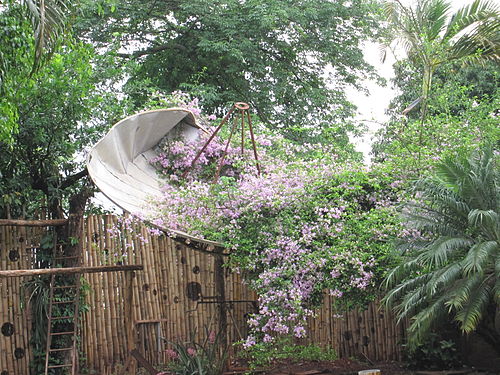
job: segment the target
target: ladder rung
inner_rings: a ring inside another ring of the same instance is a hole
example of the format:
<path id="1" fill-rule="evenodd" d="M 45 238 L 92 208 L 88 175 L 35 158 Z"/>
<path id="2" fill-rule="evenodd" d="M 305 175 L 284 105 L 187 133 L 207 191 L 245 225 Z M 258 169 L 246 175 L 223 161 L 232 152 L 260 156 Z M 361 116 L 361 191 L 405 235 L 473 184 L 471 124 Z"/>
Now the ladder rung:
<path id="1" fill-rule="evenodd" d="M 64 335 L 75 334 L 75 331 L 69 331 L 67 332 L 63 332 L 49 333 L 49 335 L 53 336 L 60 335 Z"/>
<path id="2" fill-rule="evenodd" d="M 63 348 L 49 349 L 50 352 L 59 352 L 64 351 L 73 350 L 73 347 L 68 347 L 70 348 Z"/>
<path id="3" fill-rule="evenodd" d="M 58 316 L 56 317 L 52 317 L 49 319 L 53 320 L 57 320 L 72 319 L 75 317 L 73 316 Z"/>
<path id="4" fill-rule="evenodd" d="M 70 364 L 64 364 L 62 365 L 51 365 L 47 366 L 48 369 L 52 368 L 56 368 L 71 367 L 74 365 Z"/>
<path id="5" fill-rule="evenodd" d="M 75 300 L 71 300 L 69 301 L 53 301 L 52 304 L 67 304 L 74 303 L 77 301 Z"/>
<path id="6" fill-rule="evenodd" d="M 54 286 L 53 289 L 63 289 L 72 288 L 76 288 L 76 285 L 64 285 L 62 286 Z"/>

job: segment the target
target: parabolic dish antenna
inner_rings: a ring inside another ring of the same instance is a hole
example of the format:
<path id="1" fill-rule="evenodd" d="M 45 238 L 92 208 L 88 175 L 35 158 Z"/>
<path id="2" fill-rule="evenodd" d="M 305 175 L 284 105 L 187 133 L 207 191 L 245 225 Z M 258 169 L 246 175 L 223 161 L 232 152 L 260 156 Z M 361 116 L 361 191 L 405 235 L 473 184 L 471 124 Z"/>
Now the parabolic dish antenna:
<path id="1" fill-rule="evenodd" d="M 150 162 L 157 154 L 157 146 L 165 138 L 174 138 L 183 137 L 186 141 L 195 140 L 201 132 L 207 131 L 196 122 L 194 115 L 188 110 L 176 108 L 142 112 L 123 119 L 113 126 L 107 134 L 93 147 L 87 158 L 87 169 L 90 177 L 103 194 L 124 211 L 144 217 L 151 217 L 148 207 L 148 202 L 161 195 L 161 187 L 164 183 Z M 160 228 L 178 237 L 186 243 L 194 242 L 205 250 L 207 246 L 220 247 L 219 243 L 194 237 L 186 233 L 165 228 Z"/>

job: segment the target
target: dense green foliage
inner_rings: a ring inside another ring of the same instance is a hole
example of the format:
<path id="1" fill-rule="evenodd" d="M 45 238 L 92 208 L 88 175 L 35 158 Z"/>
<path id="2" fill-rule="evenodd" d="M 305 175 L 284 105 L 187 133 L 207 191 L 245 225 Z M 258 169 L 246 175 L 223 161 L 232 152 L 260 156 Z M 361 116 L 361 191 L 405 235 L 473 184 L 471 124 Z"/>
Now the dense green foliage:
<path id="1" fill-rule="evenodd" d="M 435 176 L 421 179 L 416 186 L 415 202 L 409 203 L 405 212 L 408 222 L 407 245 L 404 249 L 402 262 L 389 273 L 386 284 L 391 288 L 384 300 L 394 308 L 400 318 L 411 318 L 409 343 L 416 344 L 422 343 L 431 330 L 450 315 L 465 334 L 478 330 L 496 348 L 500 348 L 500 333 L 495 329 L 494 318 L 500 302 L 500 171 L 497 157 L 490 148 L 484 148 L 479 152 L 475 152 L 466 160 L 446 160 L 438 165 Z"/>
<path id="2" fill-rule="evenodd" d="M 425 341 L 412 350 L 407 352 L 405 358 L 405 362 L 408 368 L 418 370 L 460 369 L 463 365 L 463 361 L 459 350 L 455 341 L 442 339 L 439 334 L 432 333 Z"/>
<path id="3" fill-rule="evenodd" d="M 428 113 L 425 124 L 422 124 L 419 113 L 415 111 L 404 117 L 400 115 L 401 111 L 411 103 L 420 88 L 419 70 L 408 63 L 399 63 L 397 67 L 394 83 L 401 93 L 392 101 L 391 119 L 378 133 L 372 150 L 375 162 L 384 164 L 403 176 L 409 177 L 427 173 L 434 163 L 444 158 L 470 152 L 482 143 L 495 143 L 500 137 L 498 110 L 498 103 L 500 99 L 500 71 L 495 63 L 484 66 L 463 66 L 458 63 L 444 64 L 435 72 L 433 90 L 428 100 Z"/>
<path id="4" fill-rule="evenodd" d="M 499 96 L 498 89 L 499 71 L 498 67 L 499 51 L 500 20 L 498 6 L 491 2 L 474 1 L 451 13 L 451 4 L 445 0 L 418 0 L 413 6 L 405 6 L 397 1 L 386 1 L 385 9 L 390 25 L 385 43 L 386 47 L 397 45 L 406 50 L 407 58 L 395 65 L 396 78 L 392 81 L 399 94 L 391 104 L 391 119 L 378 133 L 374 148 L 375 161 L 387 164 L 403 176 L 408 177 L 425 174 L 433 162 L 444 157 L 470 151 L 482 143 L 496 142 L 499 136 L 497 111 Z"/>
<path id="5" fill-rule="evenodd" d="M 80 34 L 112 52 L 120 48 L 128 52 L 117 55 L 137 63 L 126 85 L 126 90 L 140 108 L 151 91 L 160 90 L 168 93 L 180 89 L 189 91 L 201 99 L 205 112 L 221 115 L 229 102 L 244 101 L 250 103 L 264 122 L 299 131 L 290 136 L 311 136 L 300 129 L 307 128 L 310 133 L 345 119 L 352 113 L 352 105 L 346 100 L 344 89 L 347 85 L 357 85 L 370 69 L 364 61 L 360 47 L 360 42 L 375 33 L 373 9 L 369 2 L 363 0 L 329 2 L 320 0 L 294 1 L 227 0 L 221 1 L 195 0 L 166 2 L 129 0 L 121 2 L 100 2 L 98 8 L 91 1 L 84 11 L 85 17 L 79 20 Z M 335 75 L 324 72 L 327 66 Z"/>
<path id="6" fill-rule="evenodd" d="M 0 34 L 0 141 L 7 142 L 12 141 L 12 134 L 17 128 L 18 110 L 14 99 L 19 83 L 24 81 L 27 74 L 27 68 L 30 62 L 28 51 L 30 47 L 31 39 L 29 33 L 29 25 L 19 15 L 19 9 L 14 9 L 8 12 L 0 13 L 0 27 L 2 31 Z"/>
<path id="7" fill-rule="evenodd" d="M 317 345 L 312 344 L 308 345 L 301 345 L 293 342 L 290 339 L 284 338 L 277 344 L 272 346 L 261 342 L 256 345 L 244 353 L 244 358 L 249 360 L 251 369 L 260 370 L 272 367 L 276 361 L 286 361 L 286 363 L 298 363 L 308 361 L 333 361 L 338 359 L 338 355 L 333 348 L 323 348 Z"/>
<path id="8" fill-rule="evenodd" d="M 399 1 L 385 1 L 385 12 L 389 21 L 389 35 L 388 44 L 394 40 L 405 49 L 412 64 L 421 69 L 421 108 L 422 126 L 427 114 L 427 100 L 431 91 L 432 79 L 437 68 L 442 64 L 457 60 L 471 62 L 485 60 L 500 61 L 499 50 L 500 21 L 498 5 L 491 1 L 475 0 L 449 15 L 452 3 L 445 0 L 417 0 L 414 6 L 405 6 Z"/>
<path id="9" fill-rule="evenodd" d="M 97 141 L 109 124 L 124 115 L 126 108 L 117 108 L 114 94 L 107 91 L 104 81 L 113 72 L 96 70 L 92 65 L 96 63 L 97 56 L 91 46 L 68 38 L 43 66 L 32 73 L 32 58 L 36 44 L 29 36 L 30 25 L 19 16 L 20 9 L 14 7 L 8 11 L 0 13 L 0 22 L 8 26 L 10 43 L 2 44 L 0 48 L 3 54 L 9 58 L 4 61 L 6 68 L 1 88 L 3 92 L 0 101 L 2 112 L 0 127 L 6 140 L 0 143 L 1 161 L 0 206 L 14 216 L 31 215 L 43 205 L 47 205 L 52 216 L 63 217 L 62 210 L 68 208 L 68 197 L 79 192 L 78 182 L 86 173 L 82 171 L 83 152 L 87 146 Z"/>

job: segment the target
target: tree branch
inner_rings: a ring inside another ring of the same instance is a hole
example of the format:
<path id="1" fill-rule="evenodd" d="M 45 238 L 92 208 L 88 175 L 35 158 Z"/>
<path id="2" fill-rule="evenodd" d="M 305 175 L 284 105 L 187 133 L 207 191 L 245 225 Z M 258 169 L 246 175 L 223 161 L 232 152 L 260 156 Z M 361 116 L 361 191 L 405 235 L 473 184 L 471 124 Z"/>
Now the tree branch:
<path id="1" fill-rule="evenodd" d="M 63 189 L 67 188 L 71 186 L 83 177 L 88 176 L 88 171 L 86 168 L 81 171 L 73 175 L 69 176 L 61 183 L 60 188 Z"/>
<path id="2" fill-rule="evenodd" d="M 117 54 L 118 57 L 127 58 L 131 58 L 135 59 L 145 55 L 153 54 L 171 48 L 182 49 L 180 50 L 186 51 L 187 49 L 186 47 L 177 43 L 173 44 L 169 43 L 167 44 L 159 45 L 154 47 L 148 48 L 144 50 L 136 51 L 130 54 L 120 53 Z"/>

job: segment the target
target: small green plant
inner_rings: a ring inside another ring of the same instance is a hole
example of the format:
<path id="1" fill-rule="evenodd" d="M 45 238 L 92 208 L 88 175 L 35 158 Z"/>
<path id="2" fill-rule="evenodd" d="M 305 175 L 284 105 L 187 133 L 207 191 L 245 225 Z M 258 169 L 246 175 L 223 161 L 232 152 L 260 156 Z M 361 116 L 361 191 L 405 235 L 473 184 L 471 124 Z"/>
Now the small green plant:
<path id="1" fill-rule="evenodd" d="M 333 348 L 324 348 L 313 344 L 305 345 L 295 344 L 291 342 L 291 338 L 285 337 L 274 343 L 270 343 L 260 342 L 248 348 L 243 354 L 243 358 L 249 360 L 250 369 L 255 370 L 270 367 L 274 362 L 279 361 L 287 360 L 287 362 L 314 361 L 333 361 L 339 358 L 336 352 Z"/>
<path id="2" fill-rule="evenodd" d="M 221 335 L 207 329 L 205 339 L 200 343 L 195 341 L 196 331 L 191 335 L 191 339 L 187 342 L 181 343 L 166 341 L 172 345 L 172 349 L 167 349 L 167 353 L 171 359 L 169 369 L 172 373 L 180 375 L 220 375 L 223 371 L 227 354 L 227 346 L 223 344 Z"/>
<path id="3" fill-rule="evenodd" d="M 429 370 L 447 370 L 460 367 L 461 363 L 460 354 L 453 340 L 446 340 L 436 333 L 432 333 L 426 342 L 417 346 L 414 350 L 409 350 L 406 354 L 406 363 L 410 369 Z"/>

